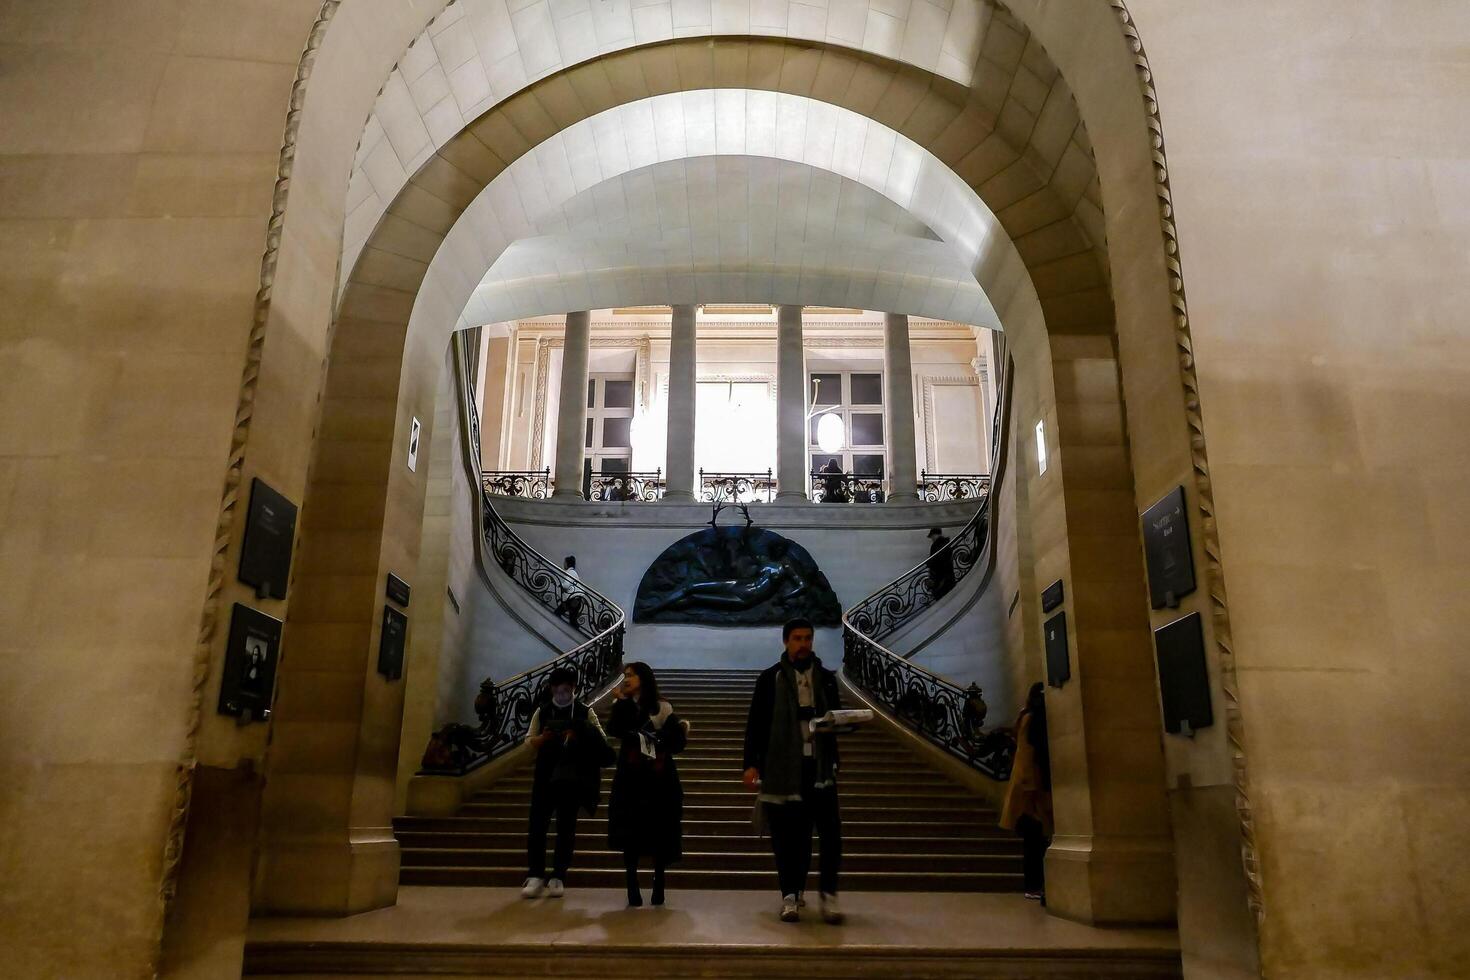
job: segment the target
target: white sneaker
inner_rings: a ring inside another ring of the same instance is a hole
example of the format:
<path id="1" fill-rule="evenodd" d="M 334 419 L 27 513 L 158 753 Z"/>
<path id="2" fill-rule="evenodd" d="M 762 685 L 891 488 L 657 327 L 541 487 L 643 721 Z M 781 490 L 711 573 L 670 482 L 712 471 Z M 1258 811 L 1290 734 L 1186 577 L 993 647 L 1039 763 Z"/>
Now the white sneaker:
<path id="1" fill-rule="evenodd" d="M 565 889 L 563 881 L 558 878 L 551 878 L 547 883 L 547 893 L 550 898 L 559 898 L 563 897 Z"/>
<path id="2" fill-rule="evenodd" d="M 821 913 L 824 921 L 830 924 L 841 924 L 845 919 L 845 915 L 840 909 L 836 895 L 823 892 L 820 896 Z"/>
<path id="3" fill-rule="evenodd" d="M 540 897 L 543 893 L 545 888 L 545 882 L 540 877 L 528 877 L 521 891 L 522 898 L 527 899 L 532 899 Z"/>
<path id="4" fill-rule="evenodd" d="M 780 913 L 780 920 L 784 922 L 798 922 L 800 916 L 798 903 L 796 895 L 790 894 L 783 897 L 782 905 Z"/>

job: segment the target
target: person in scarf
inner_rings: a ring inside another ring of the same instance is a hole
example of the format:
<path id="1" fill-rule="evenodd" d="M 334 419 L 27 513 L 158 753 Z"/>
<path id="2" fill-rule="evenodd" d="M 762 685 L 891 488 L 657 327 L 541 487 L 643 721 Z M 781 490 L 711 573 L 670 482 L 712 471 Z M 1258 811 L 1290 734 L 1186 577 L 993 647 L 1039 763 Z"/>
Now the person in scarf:
<path id="1" fill-rule="evenodd" d="M 575 699 L 576 671 L 563 665 L 550 672 L 547 695 L 532 714 L 527 739 L 536 752 L 527 845 L 528 875 L 522 890 L 523 898 L 561 897 L 574 849 L 579 812 L 594 813 L 600 793 L 601 768 L 613 762 L 612 751 L 596 714 L 585 703 Z M 552 876 L 547 880 L 545 870 L 547 830 L 553 813 L 558 823 Z"/>
<path id="2" fill-rule="evenodd" d="M 819 879 L 822 917 L 833 925 L 844 920 L 837 899 L 842 843 L 836 781 L 838 756 L 835 734 L 811 732 L 809 720 L 841 707 L 836 675 L 813 654 L 814 625 L 806 619 L 793 619 L 783 626 L 783 653 L 778 663 L 764 671 L 757 680 L 749 712 L 744 745 L 744 784 L 759 793 L 757 804 L 769 826 L 782 899 L 780 920 L 798 922 L 805 882 L 811 866 L 813 825 L 820 839 Z"/>
<path id="3" fill-rule="evenodd" d="M 1012 829 L 1023 839 L 1023 886 L 1026 898 L 1041 901 L 1044 906 L 1044 857 L 1053 832 L 1053 819 L 1048 735 L 1043 683 L 1037 682 L 1030 689 L 1026 703 L 1015 724 L 1016 752 L 1002 807 L 1000 826 L 1005 829 Z"/>
<path id="4" fill-rule="evenodd" d="M 685 749 L 689 724 L 677 717 L 671 704 L 660 697 L 655 675 L 647 664 L 635 661 L 624 666 L 624 678 L 609 716 L 608 732 L 621 742 L 608 808 L 608 847 L 624 854 L 629 908 L 643 905 L 637 879 L 639 857 L 651 856 L 654 868 L 651 902 L 655 907 L 665 904 L 665 868 L 682 857 L 682 789 L 673 756 Z"/>

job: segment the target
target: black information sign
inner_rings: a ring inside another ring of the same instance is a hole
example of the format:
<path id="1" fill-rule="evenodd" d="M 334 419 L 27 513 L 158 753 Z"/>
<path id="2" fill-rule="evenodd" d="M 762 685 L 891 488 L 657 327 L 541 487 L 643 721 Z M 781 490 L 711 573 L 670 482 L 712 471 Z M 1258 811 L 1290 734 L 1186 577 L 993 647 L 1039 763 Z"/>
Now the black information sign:
<path id="1" fill-rule="evenodd" d="M 270 713 L 275 674 L 278 662 L 282 627 L 281 621 L 259 611 L 237 603 L 233 608 L 217 709 L 219 713 L 236 717 L 243 723 L 268 720 Z"/>
<path id="2" fill-rule="evenodd" d="M 1185 501 L 1184 487 L 1180 486 L 1145 511 L 1141 518 L 1152 608 L 1177 607 L 1179 598 L 1193 592 L 1196 586 Z"/>
<path id="3" fill-rule="evenodd" d="M 386 594 L 389 599 L 402 606 L 408 607 L 410 599 L 410 586 L 398 576 L 390 572 L 387 577 Z"/>
<path id="4" fill-rule="evenodd" d="M 377 671 L 390 681 L 402 678 L 408 620 L 406 615 L 390 606 L 385 605 L 382 626 Z"/>
<path id="5" fill-rule="evenodd" d="M 258 598 L 285 599 L 291 561 L 294 532 L 297 516 L 297 506 L 257 477 L 253 482 L 238 572 L 239 581 L 255 587 Z"/>
<path id="6" fill-rule="evenodd" d="M 1213 719 L 1200 613 L 1193 613 L 1154 631 L 1162 704 L 1166 732 L 1189 735 L 1193 730 L 1209 727 Z"/>
<path id="7" fill-rule="evenodd" d="M 1044 622 L 1045 653 L 1048 686 L 1061 688 L 1070 677 L 1070 663 L 1068 649 L 1066 615 L 1064 611 Z"/>
<path id="8" fill-rule="evenodd" d="M 1048 613 L 1060 606 L 1064 599 L 1063 580 L 1058 580 L 1043 591 L 1041 597 L 1043 613 Z"/>

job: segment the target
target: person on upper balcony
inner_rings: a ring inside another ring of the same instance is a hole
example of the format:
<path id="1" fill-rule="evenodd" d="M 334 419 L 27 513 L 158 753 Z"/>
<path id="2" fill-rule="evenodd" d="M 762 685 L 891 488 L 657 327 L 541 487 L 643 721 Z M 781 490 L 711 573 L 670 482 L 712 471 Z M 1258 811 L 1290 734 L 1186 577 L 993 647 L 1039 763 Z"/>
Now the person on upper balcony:
<path id="1" fill-rule="evenodd" d="M 812 834 L 814 824 L 820 840 L 819 880 L 822 918 L 833 925 L 844 921 L 837 897 L 842 841 L 837 789 L 838 751 L 835 734 L 812 731 L 811 720 L 842 706 L 835 672 L 825 667 L 813 652 L 814 626 L 808 619 L 792 619 L 783 626 L 783 652 L 778 662 L 758 676 L 749 711 L 744 744 L 744 784 L 759 793 L 757 805 L 769 827 L 782 897 L 781 921 L 797 922 L 812 858 Z"/>

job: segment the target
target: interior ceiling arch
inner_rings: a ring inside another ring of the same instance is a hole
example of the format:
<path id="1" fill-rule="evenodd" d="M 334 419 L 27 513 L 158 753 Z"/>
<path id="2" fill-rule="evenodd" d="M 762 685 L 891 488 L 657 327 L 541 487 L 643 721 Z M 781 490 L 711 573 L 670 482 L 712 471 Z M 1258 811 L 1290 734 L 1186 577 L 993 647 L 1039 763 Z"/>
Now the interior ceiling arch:
<path id="1" fill-rule="evenodd" d="M 563 122 L 632 98 L 676 90 L 718 86 L 745 67 L 741 49 L 759 50 L 757 86 L 844 103 L 840 90 L 852 86 L 876 108 L 884 94 L 882 120 L 910 136 L 903 115 L 915 110 L 915 128 L 935 136 L 954 116 L 980 140 L 998 130 L 1016 153 L 991 145 L 973 163 L 979 168 L 997 160 L 1012 161 L 1027 147 L 1028 135 L 1040 127 L 1054 146 L 1077 122 L 1071 96 L 1045 51 L 1004 7 L 989 0 L 934 4 L 924 0 L 831 0 L 821 6 L 732 0 L 600 0 L 592 5 L 583 0 L 456 0 L 422 32 L 391 72 L 364 127 L 348 188 L 342 273 L 345 277 L 374 227 L 416 170 L 481 116 L 531 87 L 539 89 L 545 105 L 511 116 L 510 125 L 529 144 L 543 139 L 540 116 Z M 712 67 L 697 57 L 625 58 L 626 52 L 682 37 L 696 41 L 712 37 L 719 52 Z M 871 69 L 877 62 L 912 70 L 899 99 L 883 92 Z M 948 88 L 952 112 L 912 98 L 927 82 Z M 1035 155 L 1043 179 L 1060 163 L 1043 150 Z M 816 58 L 822 51 L 843 53 L 843 58 Z M 749 43 L 763 36 L 769 43 L 756 49 Z"/>

